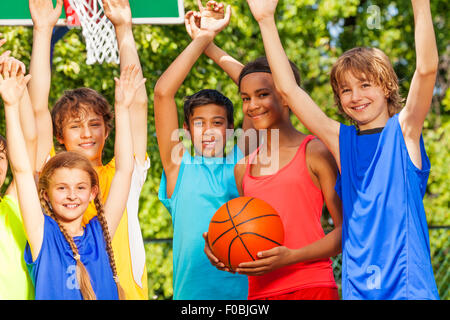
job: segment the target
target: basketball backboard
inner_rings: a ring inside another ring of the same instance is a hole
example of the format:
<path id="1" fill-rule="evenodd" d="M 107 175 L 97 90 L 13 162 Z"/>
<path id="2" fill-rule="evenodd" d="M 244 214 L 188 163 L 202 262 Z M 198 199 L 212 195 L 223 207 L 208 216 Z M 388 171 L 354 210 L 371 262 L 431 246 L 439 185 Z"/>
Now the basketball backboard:
<path id="1" fill-rule="evenodd" d="M 129 0 L 134 24 L 177 24 L 184 23 L 184 11 L 183 0 Z M 28 0 L 0 0 L 0 25 L 16 25 L 31 26 L 32 22 L 30 14 Z M 57 25 L 64 26 L 68 25 L 66 18 L 65 10 L 63 8 L 61 17 L 57 24 Z M 56 4 L 56 0 L 52 1 Z"/>

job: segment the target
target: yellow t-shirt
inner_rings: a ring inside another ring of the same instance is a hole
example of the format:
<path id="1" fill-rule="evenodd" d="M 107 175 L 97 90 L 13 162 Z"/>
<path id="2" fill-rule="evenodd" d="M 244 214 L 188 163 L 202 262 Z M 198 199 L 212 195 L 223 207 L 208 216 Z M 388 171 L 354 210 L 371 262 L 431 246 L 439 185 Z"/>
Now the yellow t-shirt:
<path id="1" fill-rule="evenodd" d="M 0 300 L 34 300 L 34 287 L 24 259 L 24 251 L 27 241 L 20 212 L 18 202 L 12 197 L 7 195 L 0 199 L 0 291 Z"/>
<path id="2" fill-rule="evenodd" d="M 133 173 L 132 184 L 126 210 L 125 210 L 112 241 L 112 246 L 115 258 L 116 265 L 120 283 L 124 290 L 128 300 L 148 300 L 148 293 L 147 272 L 145 264 L 145 252 L 143 248 L 143 241 L 140 229 L 136 226 L 137 216 L 137 207 L 139 200 L 139 194 L 146 177 L 146 173 L 149 163 L 148 157 L 144 168 L 135 162 L 135 168 Z M 95 168 L 99 177 L 99 181 L 102 203 L 106 202 L 108 194 L 115 171 L 115 159 L 112 159 L 109 163 L 103 166 Z M 94 203 L 91 202 L 83 217 L 83 223 L 87 224 L 97 213 Z M 134 224 L 135 231 L 131 237 L 129 232 L 131 228 L 129 225 L 130 219 L 133 219 L 132 224 Z M 136 253 L 132 255 L 131 251 L 133 246 L 138 246 L 142 250 L 137 250 L 139 257 L 136 257 Z M 129 210 L 134 213 L 132 217 L 127 214 Z M 136 233 L 139 234 L 136 240 Z M 141 264 L 139 266 L 134 264 Z"/>

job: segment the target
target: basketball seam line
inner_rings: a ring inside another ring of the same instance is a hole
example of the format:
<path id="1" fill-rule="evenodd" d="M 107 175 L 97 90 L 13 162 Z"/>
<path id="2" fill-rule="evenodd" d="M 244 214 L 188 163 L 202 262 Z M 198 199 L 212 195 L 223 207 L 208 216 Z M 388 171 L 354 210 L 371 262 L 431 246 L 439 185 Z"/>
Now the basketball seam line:
<path id="1" fill-rule="evenodd" d="M 274 240 L 264 236 L 257 233 L 251 232 L 245 232 L 240 235 L 245 235 L 250 234 L 258 236 L 274 243 L 278 245 L 278 246 L 282 246 L 283 245 Z"/>
<path id="2" fill-rule="evenodd" d="M 237 227 L 252 220 L 254 220 L 260 218 L 271 216 L 279 216 L 276 214 L 265 214 L 267 215 L 263 215 L 251 218 L 247 220 L 243 221 L 236 225 L 236 227 Z M 212 246 L 224 235 L 230 231 L 233 230 L 234 226 L 225 231 L 216 238 L 211 245 Z M 221 223 L 223 222 L 219 222 L 217 223 Z M 214 221 L 210 222 L 213 223 L 213 222 Z"/>
<path id="3" fill-rule="evenodd" d="M 242 212 L 251 201 L 255 199 L 256 198 L 252 198 L 248 200 L 242 208 L 235 216 L 231 217 L 231 214 L 228 212 L 230 217 L 231 218 L 223 221 L 212 221 L 210 222 L 218 223 L 222 223 L 230 221 L 232 218 L 236 218 L 241 212 L 242 214 Z M 228 210 L 228 206 L 226 203 L 227 210 Z"/>
<path id="4" fill-rule="evenodd" d="M 239 232 L 236 227 L 233 220 L 232 220 L 230 211 L 229 210 L 228 203 L 227 201 L 226 206 L 227 212 L 230 218 L 230 222 L 231 221 L 239 239 L 247 252 L 254 262 L 255 260 L 251 254 L 243 241 L 240 236 Z M 230 258 L 231 246 L 234 240 L 233 238 L 233 240 L 230 244 L 228 252 L 228 262 L 230 269 L 232 269 L 231 264 Z M 245 207 L 253 198 L 251 198 L 241 210 L 238 214 L 242 212 L 242 211 Z"/>

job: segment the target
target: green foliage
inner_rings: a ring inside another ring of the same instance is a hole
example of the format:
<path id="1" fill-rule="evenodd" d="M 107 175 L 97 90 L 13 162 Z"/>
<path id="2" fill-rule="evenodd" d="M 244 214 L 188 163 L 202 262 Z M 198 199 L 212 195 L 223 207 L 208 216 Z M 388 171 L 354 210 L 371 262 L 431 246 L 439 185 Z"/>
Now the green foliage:
<path id="1" fill-rule="evenodd" d="M 406 97 L 415 66 L 413 18 L 410 1 L 370 0 L 321 1 L 313 0 L 285 0 L 279 2 L 277 13 L 277 23 L 282 41 L 289 57 L 299 67 L 302 78 L 302 85 L 327 114 L 337 120 L 345 121 L 335 108 L 329 80 L 329 72 L 334 61 L 346 50 L 356 46 L 376 46 L 384 50 L 391 60 L 400 80 L 402 94 Z M 149 97 L 148 130 L 148 153 L 151 160 L 151 166 L 141 197 L 139 214 L 144 237 L 155 239 L 171 238 L 173 231 L 169 214 L 157 197 L 162 169 L 155 134 L 153 107 L 153 88 L 160 75 L 191 41 L 182 25 L 168 26 L 135 25 L 133 31 L 142 65 Z M 424 129 L 424 139 L 432 165 L 425 203 L 429 224 L 449 225 L 450 175 L 446 161 L 449 157 L 450 100 L 448 72 L 449 50 L 448 18 L 449 4 L 448 0 L 433 0 L 431 4 L 441 64 L 435 99 Z M 112 105 L 114 101 L 114 77 L 119 75 L 119 66 L 114 64 L 97 64 L 89 66 L 85 64 L 86 57 L 84 40 L 79 29 L 73 29 L 55 46 L 53 63 L 52 82 L 49 104 L 53 105 L 64 90 L 84 86 L 93 88 L 105 96 Z M 230 26 L 217 36 L 214 42 L 243 63 L 265 54 L 259 29 L 248 8 L 246 1 L 232 1 L 233 14 Z M 183 97 L 205 88 L 218 89 L 231 99 L 235 106 L 235 126 L 239 127 L 243 117 L 240 98 L 236 85 L 210 60 L 202 55 L 180 89 L 176 99 L 179 110 L 181 127 Z M 146 244 L 150 299 L 167 299 L 172 297 L 172 256 L 171 243 L 150 242 Z M 4 34 L 8 41 L 2 49 L 11 50 L 13 56 L 22 60 L 28 67 L 31 53 L 32 29 L 28 27 L 0 27 L 0 32 Z M 448 237 L 440 237 L 436 240 L 431 236 L 432 250 L 449 250 Z M 375 4 L 379 9 L 379 28 L 369 28 L 369 22 L 373 17 L 369 8 Z M 113 155 L 113 133 L 106 146 L 104 158 L 107 162 Z M 196 8 L 196 0 L 184 0 L 186 11 Z M 292 120 L 299 130 L 307 131 L 293 115 Z M 0 121 L 0 132 L 4 134 L 4 121 Z M 0 120 L 4 117 L 3 110 L 0 110 Z"/>

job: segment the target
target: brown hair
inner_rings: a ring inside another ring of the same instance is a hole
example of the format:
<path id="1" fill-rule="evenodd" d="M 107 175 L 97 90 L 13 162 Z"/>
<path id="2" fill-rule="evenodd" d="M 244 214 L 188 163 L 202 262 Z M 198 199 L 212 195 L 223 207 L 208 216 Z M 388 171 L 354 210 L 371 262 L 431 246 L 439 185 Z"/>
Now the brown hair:
<path id="1" fill-rule="evenodd" d="M 61 152 L 50 159 L 45 165 L 40 176 L 38 186 L 38 191 L 41 204 L 47 214 L 53 218 L 57 223 L 66 240 L 70 246 L 76 261 L 76 270 L 77 280 L 80 286 L 80 290 L 84 300 L 95 300 L 96 297 L 91 284 L 89 275 L 85 267 L 80 258 L 77 247 L 72 237 L 68 234 L 49 204 L 45 199 L 44 196 L 48 191 L 51 178 L 56 170 L 60 168 L 75 168 L 80 169 L 88 173 L 91 183 L 91 187 L 99 186 L 98 176 L 88 159 L 80 154 L 73 152 Z M 119 300 L 125 300 L 125 294 L 119 282 L 111 243 L 111 239 L 99 193 L 98 193 L 94 200 L 98 219 L 101 225 L 111 268 L 118 290 Z"/>
<path id="2" fill-rule="evenodd" d="M 335 102 L 340 112 L 353 122 L 353 119 L 346 115 L 340 102 L 339 91 L 340 93 L 340 84 L 345 83 L 345 78 L 349 72 L 354 76 L 360 80 L 366 80 L 380 87 L 384 90 L 388 104 L 388 111 L 390 118 L 400 111 L 403 105 L 403 100 L 399 92 L 398 78 L 386 54 L 382 50 L 375 48 L 357 47 L 347 51 L 339 57 L 337 61 L 333 65 L 330 76 L 330 80 L 334 95 Z"/>
<path id="3" fill-rule="evenodd" d="M 79 88 L 65 91 L 63 96 L 56 102 L 52 109 L 51 114 L 55 138 L 62 139 L 63 128 L 69 119 L 78 118 L 83 118 L 90 110 L 102 117 L 108 134 L 112 127 L 112 121 L 113 116 L 110 105 L 104 97 L 95 90 L 88 88 Z"/>

